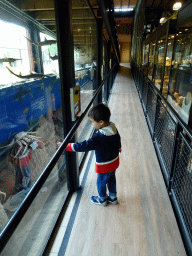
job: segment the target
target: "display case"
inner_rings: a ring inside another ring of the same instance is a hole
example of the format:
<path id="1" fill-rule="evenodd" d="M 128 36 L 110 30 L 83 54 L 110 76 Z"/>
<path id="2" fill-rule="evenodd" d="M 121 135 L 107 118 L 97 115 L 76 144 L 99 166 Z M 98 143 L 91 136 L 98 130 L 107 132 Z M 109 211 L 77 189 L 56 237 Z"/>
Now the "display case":
<path id="1" fill-rule="evenodd" d="M 175 42 L 175 46 L 172 65 L 170 75 L 169 91 L 168 100 L 184 121 L 188 124 L 189 118 L 189 114 L 191 106 L 192 94 L 192 72 L 191 68 L 192 54 L 191 56 L 192 28 L 181 28 L 176 35 Z"/>
<path id="2" fill-rule="evenodd" d="M 147 75 L 150 80 L 153 81 L 155 86 L 161 91 L 163 96 L 167 99 L 170 72 L 173 52 L 174 41 L 176 29 L 175 30 L 176 25 L 176 21 L 174 20 L 168 20 L 167 22 L 159 27 L 151 34 L 146 38 L 145 43 L 145 48 L 143 45 L 143 51 L 142 53 L 143 57 L 143 61 L 142 65 L 144 65 L 144 59 L 146 55 L 147 57 L 147 49 L 148 51 L 148 71 Z"/>

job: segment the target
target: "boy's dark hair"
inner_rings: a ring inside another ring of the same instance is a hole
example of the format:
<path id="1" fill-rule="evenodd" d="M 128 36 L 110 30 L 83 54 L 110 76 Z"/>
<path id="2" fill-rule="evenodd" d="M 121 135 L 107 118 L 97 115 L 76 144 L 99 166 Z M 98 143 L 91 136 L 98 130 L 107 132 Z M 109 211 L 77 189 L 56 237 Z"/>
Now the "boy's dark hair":
<path id="1" fill-rule="evenodd" d="M 109 122 L 111 114 L 110 110 L 107 106 L 102 103 L 99 104 L 95 106 L 89 111 L 88 116 L 88 117 L 93 119 L 94 121 L 98 122 L 102 120 L 105 122 Z"/>

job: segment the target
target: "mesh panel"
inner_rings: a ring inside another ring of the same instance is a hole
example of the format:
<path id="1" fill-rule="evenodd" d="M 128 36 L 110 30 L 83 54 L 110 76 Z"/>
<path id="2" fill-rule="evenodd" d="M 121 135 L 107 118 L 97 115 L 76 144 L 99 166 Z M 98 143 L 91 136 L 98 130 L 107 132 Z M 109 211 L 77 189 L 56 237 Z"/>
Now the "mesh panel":
<path id="1" fill-rule="evenodd" d="M 191 240 L 192 242 L 192 147 L 188 146 L 182 135 L 181 136 L 181 140 L 176 167 L 176 168 L 173 181 L 173 191 L 176 197 L 176 199 L 178 203 L 187 229 Z"/>
<path id="2" fill-rule="evenodd" d="M 155 121 L 156 103 L 157 101 L 157 96 L 151 87 L 149 83 L 148 89 L 147 106 L 147 115 L 148 119 L 147 119 L 150 125 L 150 127 L 152 131 L 153 134 Z"/>
<path id="3" fill-rule="evenodd" d="M 159 99 L 158 103 L 157 112 L 158 117 L 155 129 L 155 138 L 165 165 L 168 178 L 170 177 L 172 162 L 173 153 L 174 149 L 175 142 L 176 124 L 165 108 L 165 107 L 161 101 Z"/>

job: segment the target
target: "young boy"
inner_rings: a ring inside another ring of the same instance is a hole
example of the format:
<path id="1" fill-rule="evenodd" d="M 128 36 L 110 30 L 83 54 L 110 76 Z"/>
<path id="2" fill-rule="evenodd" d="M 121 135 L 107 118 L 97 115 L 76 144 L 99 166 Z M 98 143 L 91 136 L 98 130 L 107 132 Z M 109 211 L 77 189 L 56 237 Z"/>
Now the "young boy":
<path id="1" fill-rule="evenodd" d="M 67 151 L 83 152 L 86 151 L 95 150 L 96 159 L 95 170 L 97 174 L 97 184 L 98 196 L 92 196 L 91 200 L 94 204 L 98 204 L 104 206 L 109 202 L 112 204 L 117 204 L 116 180 L 115 173 L 119 165 L 119 153 L 121 150 L 121 141 L 120 136 L 114 123 L 110 122 L 110 116 L 111 114 L 109 109 L 105 104 L 100 103 L 92 108 L 88 114 L 94 128 L 98 130 L 93 138 L 79 143 L 69 143 L 66 148 Z M 109 195 L 106 194 L 106 186 L 108 187 Z"/>

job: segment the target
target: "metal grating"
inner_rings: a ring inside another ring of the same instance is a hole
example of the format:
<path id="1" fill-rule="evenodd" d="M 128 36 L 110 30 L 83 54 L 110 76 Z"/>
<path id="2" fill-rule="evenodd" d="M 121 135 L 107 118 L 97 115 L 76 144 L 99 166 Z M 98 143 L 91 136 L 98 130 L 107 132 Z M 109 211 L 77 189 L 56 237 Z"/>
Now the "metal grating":
<path id="1" fill-rule="evenodd" d="M 190 141 L 190 145 L 187 142 L 183 134 L 180 134 L 181 143 L 180 144 L 177 160 L 175 173 L 173 179 L 173 183 L 172 190 L 175 195 L 177 201 L 184 221 L 191 241 L 192 243 L 192 151 L 191 144 L 192 146 L 192 141 Z"/>
<path id="2" fill-rule="evenodd" d="M 157 142 L 156 146 L 158 147 L 166 169 L 166 172 L 168 179 L 170 178 L 172 163 L 173 154 L 175 142 L 176 130 L 176 124 L 166 109 L 166 108 L 163 103 L 159 100 L 158 99 L 157 108 L 157 116 L 155 130 L 155 141 Z"/>
<path id="3" fill-rule="evenodd" d="M 148 91 L 147 104 L 147 121 L 148 121 L 151 132 L 153 135 L 154 130 L 155 120 L 156 110 L 157 96 L 154 91 L 150 85 L 149 83 L 148 87 Z"/>

